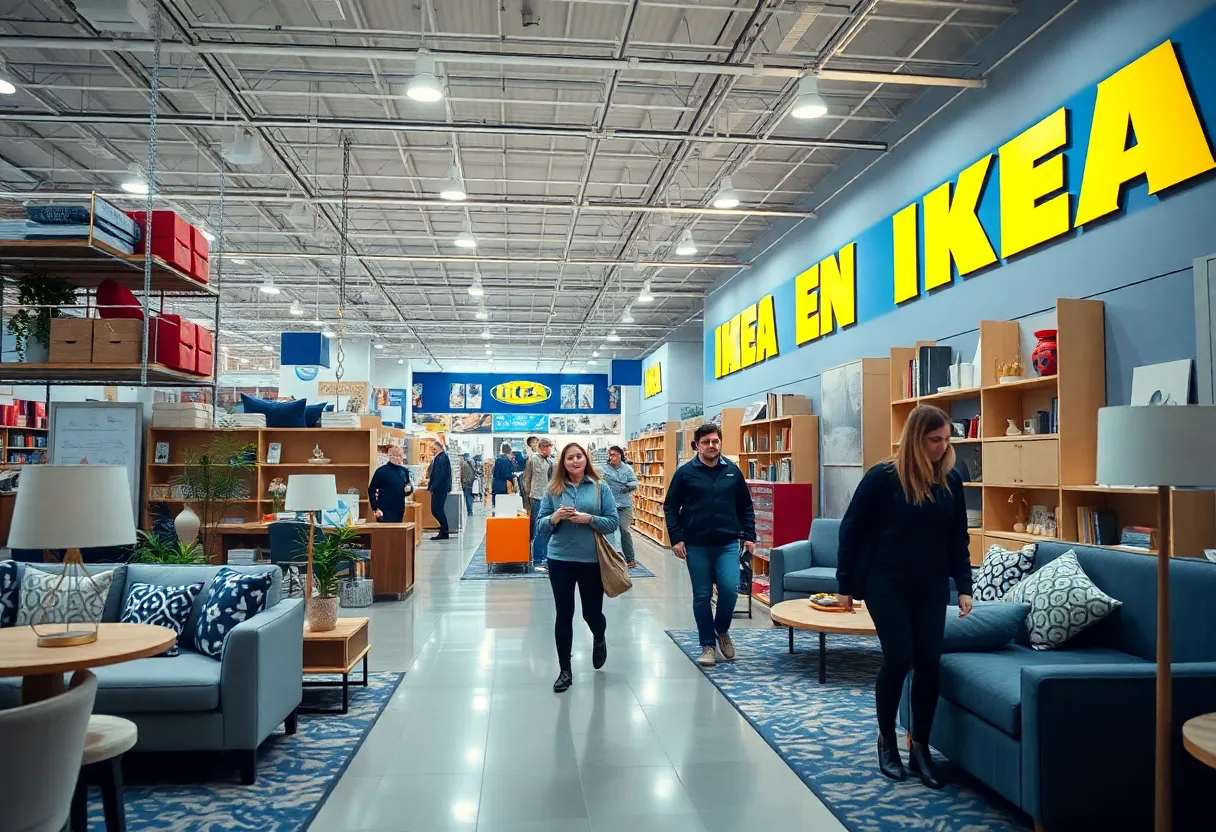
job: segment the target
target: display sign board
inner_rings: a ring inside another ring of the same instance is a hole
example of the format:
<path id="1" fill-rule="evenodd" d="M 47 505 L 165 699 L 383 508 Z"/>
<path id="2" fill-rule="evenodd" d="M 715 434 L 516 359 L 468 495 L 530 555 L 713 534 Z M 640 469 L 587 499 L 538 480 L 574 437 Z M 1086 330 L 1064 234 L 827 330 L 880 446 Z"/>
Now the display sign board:
<path id="1" fill-rule="evenodd" d="M 495 433 L 547 433 L 549 429 L 549 416 L 545 414 L 504 414 L 500 413 L 493 416 L 493 429 Z"/>
<path id="2" fill-rule="evenodd" d="M 643 398 L 650 398 L 662 392 L 662 381 L 661 362 L 657 362 L 644 370 L 644 379 Z"/>
<path id="3" fill-rule="evenodd" d="M 524 375 L 461 373 L 413 373 L 415 409 L 426 413 L 461 413 L 470 412 L 551 414 L 565 411 L 596 414 L 619 412 L 619 405 L 613 408 L 605 374 L 534 374 Z"/>

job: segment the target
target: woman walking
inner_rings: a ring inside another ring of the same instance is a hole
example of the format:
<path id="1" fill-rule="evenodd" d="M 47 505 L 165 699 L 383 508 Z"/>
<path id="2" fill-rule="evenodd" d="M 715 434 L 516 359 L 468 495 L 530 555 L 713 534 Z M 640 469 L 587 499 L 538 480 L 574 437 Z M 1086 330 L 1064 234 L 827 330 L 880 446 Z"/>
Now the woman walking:
<path id="1" fill-rule="evenodd" d="M 622 550 L 628 566 L 632 568 L 636 566 L 636 556 L 630 528 L 633 508 L 631 494 L 640 486 L 633 468 L 625 458 L 625 451 L 620 446 L 611 446 L 608 453 L 609 465 L 603 470 L 603 475 L 613 494 L 619 520 L 619 528 Z"/>
<path id="2" fill-rule="evenodd" d="M 896 715 L 906 675 L 914 668 L 910 699 L 912 719 L 909 767 L 928 788 L 942 788 L 928 745 L 940 684 L 940 661 L 951 577 L 957 586 L 960 616 L 970 614 L 972 585 L 964 492 L 960 476 L 953 470 L 955 455 L 950 443 L 951 419 L 943 410 L 930 406 L 918 406 L 908 417 L 895 458 L 870 468 L 859 485 L 840 526 L 837 576 L 841 603 L 851 612 L 854 599 L 864 599 L 879 638 L 884 659 L 876 681 L 879 768 L 884 775 L 901 781 L 906 775 L 895 736 Z"/>
<path id="3" fill-rule="evenodd" d="M 498 495 L 508 493 L 508 483 L 513 481 L 515 473 L 515 465 L 511 447 L 508 443 L 504 442 L 500 447 L 500 454 L 495 460 L 492 470 L 491 485 L 492 505 L 496 505 L 496 499 Z"/>
<path id="4" fill-rule="evenodd" d="M 548 574 L 556 606 L 555 639 L 560 671 L 552 689 L 557 693 L 565 692 L 572 684 L 571 657 L 576 585 L 579 593 L 583 616 L 593 635 L 592 664 L 597 670 L 606 662 L 607 650 L 605 637 L 606 623 L 602 610 L 604 594 L 594 533 L 611 534 L 618 526 L 618 515 L 611 489 L 602 482 L 583 446 L 571 442 L 563 448 L 540 507 L 537 523 L 537 546 L 547 546 Z"/>

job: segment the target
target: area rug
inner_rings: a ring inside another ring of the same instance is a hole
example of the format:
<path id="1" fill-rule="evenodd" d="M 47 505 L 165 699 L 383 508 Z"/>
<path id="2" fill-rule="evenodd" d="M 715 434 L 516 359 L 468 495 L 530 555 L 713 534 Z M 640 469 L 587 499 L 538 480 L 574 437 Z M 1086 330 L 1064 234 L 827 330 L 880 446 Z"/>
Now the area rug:
<path id="1" fill-rule="evenodd" d="M 547 579 L 547 573 L 531 570 L 522 565 L 510 564 L 496 565 L 492 572 L 488 567 L 485 550 L 486 542 L 484 536 L 461 577 L 462 580 L 500 580 L 523 579 Z M 629 569 L 632 578 L 654 578 L 654 574 L 639 561 L 636 567 Z"/>
<path id="2" fill-rule="evenodd" d="M 1034 825 L 1012 805 L 937 755 L 936 759 L 950 783 L 943 790 L 931 791 L 912 779 L 899 784 L 882 776 L 877 768 L 874 749 L 876 732 L 873 685 L 881 660 L 876 638 L 829 636 L 827 643 L 827 683 L 817 684 L 817 635 L 796 632 L 795 653 L 789 655 L 787 629 L 735 629 L 730 633 L 739 653 L 736 661 L 702 669 L 706 676 L 845 826 L 855 832 L 890 832 L 894 830 L 931 829 L 940 832 L 1024 832 Z M 668 631 L 668 635 L 692 661 L 701 653 L 697 631 Z"/>
<path id="3" fill-rule="evenodd" d="M 213 754 L 163 754 L 133 755 L 124 761 L 126 819 L 129 832 L 214 832 L 236 830 L 258 830 L 262 832 L 299 832 L 308 826 L 358 750 L 404 676 L 398 673 L 371 673 L 368 687 L 351 686 L 349 714 L 300 714 L 297 733 L 289 738 L 280 731 L 266 740 L 260 750 L 255 785 L 240 786 L 235 769 Z M 309 688 L 304 691 L 305 706 L 330 708 L 341 704 L 341 689 Z M 92 829 L 105 828 L 99 792 L 90 793 L 89 824 Z"/>

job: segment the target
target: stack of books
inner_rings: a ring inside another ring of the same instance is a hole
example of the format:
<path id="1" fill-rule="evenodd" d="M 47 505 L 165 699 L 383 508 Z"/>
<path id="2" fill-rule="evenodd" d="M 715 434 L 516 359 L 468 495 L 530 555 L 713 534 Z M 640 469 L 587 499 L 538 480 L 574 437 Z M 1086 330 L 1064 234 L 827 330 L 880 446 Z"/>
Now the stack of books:
<path id="1" fill-rule="evenodd" d="M 1153 527 L 1137 526 L 1125 526 L 1122 531 L 1120 539 L 1120 546 L 1148 551 L 1154 550 L 1157 530 Z"/>
<path id="2" fill-rule="evenodd" d="M 224 414 L 217 419 L 217 427 L 228 428 L 259 429 L 266 427 L 266 418 L 264 414 L 235 413 L 237 414 Z"/>
<path id="3" fill-rule="evenodd" d="M 360 427 L 360 421 L 359 414 L 351 412 L 324 412 L 321 416 L 321 427 L 326 428 L 356 428 Z"/>
<path id="4" fill-rule="evenodd" d="M 192 402 L 154 402 L 152 413 L 152 427 L 157 428 L 211 428 L 213 424 L 212 409 L 211 404 Z"/>
<path id="5" fill-rule="evenodd" d="M 1078 542 L 1089 544 L 1104 545 L 1115 545 L 1116 541 L 1115 535 L 1116 521 L 1114 512 L 1106 511 L 1091 507 L 1079 506 L 1077 510 L 1078 534 Z"/>

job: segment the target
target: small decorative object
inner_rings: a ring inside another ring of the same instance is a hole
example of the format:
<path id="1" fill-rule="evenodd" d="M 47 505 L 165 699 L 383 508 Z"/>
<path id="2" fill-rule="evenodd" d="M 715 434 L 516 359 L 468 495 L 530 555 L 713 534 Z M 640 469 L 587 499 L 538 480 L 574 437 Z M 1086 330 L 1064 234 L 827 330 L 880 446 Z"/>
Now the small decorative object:
<path id="1" fill-rule="evenodd" d="M 966 422 L 958 421 L 953 421 L 951 426 L 952 428 L 952 437 L 959 438 L 965 438 L 967 435 L 968 426 Z"/>
<path id="2" fill-rule="evenodd" d="M 287 485 L 281 478 L 277 477 L 271 480 L 268 491 L 271 495 L 272 505 L 272 513 L 276 515 L 284 510 L 284 502 L 287 492 Z"/>
<path id="3" fill-rule="evenodd" d="M 1028 435 L 1035 435 L 1037 432 L 1036 420 L 1032 419 L 1025 419 L 1023 422 L 1023 426 L 1022 433 Z"/>
<path id="4" fill-rule="evenodd" d="M 1022 431 L 1018 428 L 1013 419 L 1007 419 L 1008 426 L 1005 432 L 1005 435 L 1012 436 L 1022 435 Z"/>
<path id="5" fill-rule="evenodd" d="M 1015 358 L 1013 361 L 1007 362 L 995 361 L 999 383 L 1005 384 L 1022 380 L 1024 370 L 1020 360 Z"/>
<path id="6" fill-rule="evenodd" d="M 324 453 L 317 443 L 308 462 L 315 464 L 327 464 L 331 461 L 325 457 Z"/>
<path id="7" fill-rule="evenodd" d="M 164 441 L 156 442 L 154 461 L 158 464 L 167 464 L 169 461 L 169 443 Z"/>
<path id="8" fill-rule="evenodd" d="M 959 385 L 959 364 L 954 364 L 949 367 L 949 389 L 957 389 Z"/>
<path id="9" fill-rule="evenodd" d="M 963 363 L 959 365 L 959 377 L 958 386 L 962 389 L 968 389 L 975 386 L 975 365 L 967 363 Z"/>
<path id="10" fill-rule="evenodd" d="M 1190 381 L 1192 373 L 1192 359 L 1182 359 L 1175 361 L 1137 367 L 1133 368 L 1132 387 L 1130 405 L 1187 405 L 1190 397 Z"/>
<path id="11" fill-rule="evenodd" d="M 174 519 L 174 528 L 180 542 L 193 543 L 198 537 L 201 526 L 201 520 L 198 515 L 188 504 Z"/>
<path id="12" fill-rule="evenodd" d="M 1021 492 L 1015 491 L 1008 499 L 1008 503 L 1015 505 L 1015 515 L 1013 529 L 1014 533 L 1025 533 L 1027 530 L 1027 514 L 1028 504 Z"/>
<path id="13" fill-rule="evenodd" d="M 272 442 L 268 444 L 266 463 L 269 464 L 279 464 L 281 459 L 281 442 Z"/>
<path id="14" fill-rule="evenodd" d="M 149 501 L 161 501 L 170 499 L 171 490 L 171 486 L 164 484 L 154 484 L 148 486 L 148 497 Z"/>
<path id="15" fill-rule="evenodd" d="M 340 606 L 344 608 L 355 608 L 371 606 L 373 602 L 373 583 L 370 578 L 358 577 L 341 581 L 341 587 Z"/>
<path id="16" fill-rule="evenodd" d="M 1054 329 L 1037 330 L 1034 334 L 1038 341 L 1032 352 L 1031 358 L 1033 366 L 1039 376 L 1050 376 L 1056 374 L 1058 365 L 1057 338 L 1058 331 Z"/>
<path id="17" fill-rule="evenodd" d="M 833 593 L 816 593 L 808 599 L 810 606 L 817 610 L 827 612 L 844 612 L 844 609 L 837 595 Z"/>

